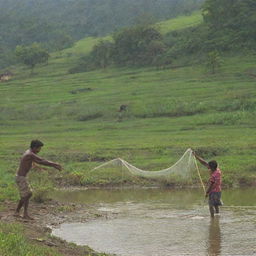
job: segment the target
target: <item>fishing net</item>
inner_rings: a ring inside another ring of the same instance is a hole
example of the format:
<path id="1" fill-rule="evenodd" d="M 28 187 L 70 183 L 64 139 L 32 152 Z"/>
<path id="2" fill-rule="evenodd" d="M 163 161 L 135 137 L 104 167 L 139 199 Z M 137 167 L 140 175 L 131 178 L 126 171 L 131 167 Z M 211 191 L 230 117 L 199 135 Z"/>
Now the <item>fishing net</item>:
<path id="1" fill-rule="evenodd" d="M 108 173 L 111 174 L 117 179 L 124 179 L 128 177 L 135 177 L 139 178 L 159 180 L 166 181 L 177 181 L 177 180 L 185 182 L 186 181 L 190 181 L 194 178 L 198 179 L 198 173 L 200 177 L 200 175 L 195 159 L 191 149 L 187 149 L 181 158 L 174 164 L 168 168 L 157 171 L 153 171 L 143 170 L 139 168 L 134 166 L 126 161 L 120 158 L 114 159 L 99 166 L 98 166 L 91 170 L 93 172 L 97 172 L 102 179 L 106 178 L 107 173 L 107 169 L 112 170 Z M 104 170 L 100 175 L 99 171 L 101 171 Z"/>

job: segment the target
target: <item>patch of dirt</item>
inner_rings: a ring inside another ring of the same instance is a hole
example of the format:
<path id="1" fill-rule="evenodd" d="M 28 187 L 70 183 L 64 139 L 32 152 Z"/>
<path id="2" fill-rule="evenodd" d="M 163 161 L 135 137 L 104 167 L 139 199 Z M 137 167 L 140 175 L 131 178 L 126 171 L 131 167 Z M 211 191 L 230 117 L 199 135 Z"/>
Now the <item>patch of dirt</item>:
<path id="1" fill-rule="evenodd" d="M 65 222 L 86 222 L 98 218 L 112 218 L 111 213 L 103 213 L 98 211 L 91 206 L 74 204 L 65 204 L 52 200 L 42 204 L 30 202 L 29 209 L 29 213 L 35 220 L 26 220 L 20 217 L 15 217 L 13 216 L 16 206 L 15 202 L 5 201 L 3 205 L 4 209 L 0 213 L 0 221 L 8 223 L 21 223 L 24 227 L 24 234 L 31 242 L 42 246 L 55 248 L 60 254 L 67 256 L 84 256 L 88 255 L 93 256 L 101 255 L 86 246 L 78 246 L 55 237 L 51 236 L 51 229 L 56 227 Z"/>

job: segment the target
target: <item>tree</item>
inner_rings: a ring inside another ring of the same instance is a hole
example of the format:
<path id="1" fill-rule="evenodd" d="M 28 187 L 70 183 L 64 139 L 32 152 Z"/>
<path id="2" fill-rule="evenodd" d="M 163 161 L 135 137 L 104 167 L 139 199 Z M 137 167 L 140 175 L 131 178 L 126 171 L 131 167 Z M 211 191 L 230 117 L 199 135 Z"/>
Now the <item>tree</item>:
<path id="1" fill-rule="evenodd" d="M 94 46 L 92 51 L 91 54 L 91 59 L 92 59 L 95 66 L 95 67 L 104 68 L 104 69 L 109 65 L 110 65 L 112 61 L 111 58 L 113 54 L 113 43 L 109 41 L 105 40 L 101 40 Z"/>
<path id="2" fill-rule="evenodd" d="M 49 54 L 45 49 L 42 48 L 40 44 L 36 43 L 31 44 L 33 45 L 27 46 L 17 46 L 15 52 L 17 58 L 23 63 L 31 68 L 31 73 L 33 73 L 33 71 L 36 65 L 39 64 L 48 62 Z"/>
<path id="3" fill-rule="evenodd" d="M 207 66 L 210 70 L 211 73 L 214 74 L 216 73 L 217 69 L 221 66 L 222 62 L 219 52 L 216 50 L 209 52 L 208 55 L 207 62 Z"/>
<path id="4" fill-rule="evenodd" d="M 140 25 L 133 27 L 124 29 L 118 33 L 114 34 L 114 49 L 115 47 L 114 56 L 115 61 L 117 64 L 128 65 L 126 64 L 139 65 L 149 65 L 153 62 L 154 58 L 165 51 L 165 46 L 163 42 L 163 38 L 159 31 L 152 26 L 148 26 Z"/>
<path id="5" fill-rule="evenodd" d="M 256 0 L 206 0 L 203 6 L 203 11 L 204 23 L 208 25 L 209 31 L 209 37 L 215 44 L 215 48 L 222 50 L 235 49 L 235 50 L 243 48 L 243 49 L 248 48 L 255 49 L 256 37 Z"/>
<path id="6" fill-rule="evenodd" d="M 56 51 L 60 51 L 66 48 L 68 48 L 72 46 L 74 42 L 73 41 L 72 37 L 70 35 L 63 33 L 65 32 L 60 31 L 56 31 L 55 35 L 56 36 L 52 37 L 53 42 L 52 44 L 52 48 L 58 50 Z M 51 46 L 50 42 L 49 45 Z"/>

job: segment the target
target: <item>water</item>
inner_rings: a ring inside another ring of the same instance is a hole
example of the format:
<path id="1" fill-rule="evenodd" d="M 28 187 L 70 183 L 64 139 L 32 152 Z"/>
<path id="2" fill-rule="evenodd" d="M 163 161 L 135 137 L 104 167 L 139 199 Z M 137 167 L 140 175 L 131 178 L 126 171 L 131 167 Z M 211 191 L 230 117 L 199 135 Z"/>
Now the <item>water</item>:
<path id="1" fill-rule="evenodd" d="M 90 190 L 58 193 L 56 197 L 60 200 L 69 200 L 73 202 L 85 203 L 96 208 L 106 215 L 105 219 L 99 219 L 84 223 L 65 223 L 53 231 L 53 234 L 71 242 L 81 245 L 88 245 L 96 251 L 110 253 L 122 256 L 134 256 L 211 255 L 256 255 L 256 189 L 245 189 L 227 190 L 223 192 L 223 200 L 225 204 L 221 210 L 221 216 L 217 216 L 213 219 L 209 218 L 208 206 L 203 200 L 203 193 L 199 190 L 170 190 L 150 189 L 126 190 Z"/>

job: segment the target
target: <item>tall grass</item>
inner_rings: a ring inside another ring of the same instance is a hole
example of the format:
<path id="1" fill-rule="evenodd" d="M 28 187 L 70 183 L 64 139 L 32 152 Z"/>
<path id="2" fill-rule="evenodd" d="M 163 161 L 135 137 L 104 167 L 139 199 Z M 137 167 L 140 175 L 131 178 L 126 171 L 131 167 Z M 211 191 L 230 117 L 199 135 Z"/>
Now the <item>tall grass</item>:
<path id="1" fill-rule="evenodd" d="M 14 224 L 0 223 L 0 255 L 3 256 L 32 256 L 36 255 L 41 256 L 49 255 L 53 256 L 57 256 L 62 255 L 58 253 L 53 249 L 33 244 L 24 237 L 22 225 Z"/>

